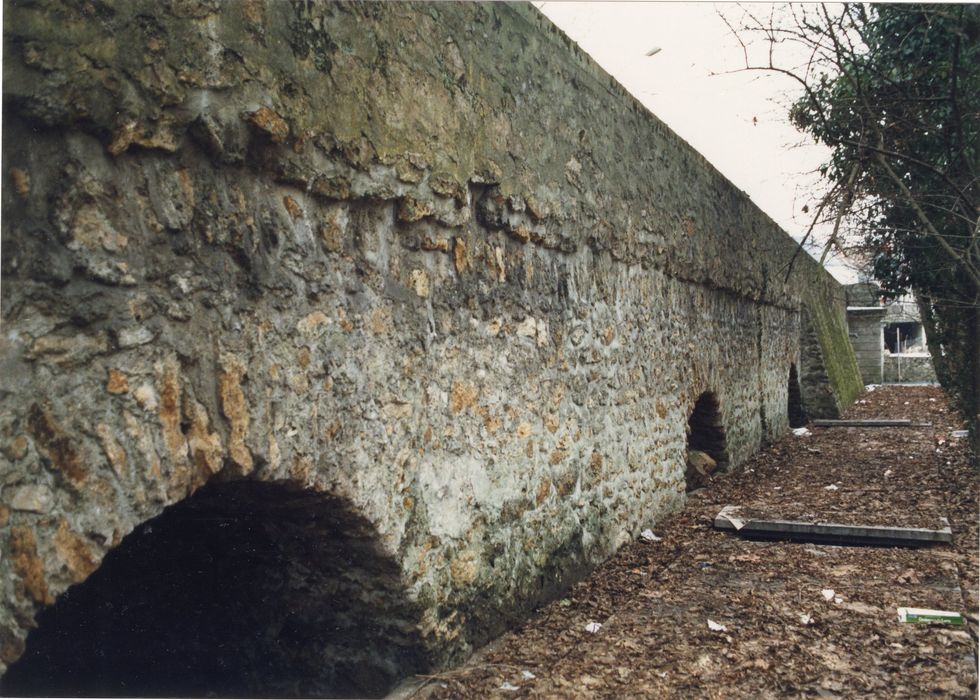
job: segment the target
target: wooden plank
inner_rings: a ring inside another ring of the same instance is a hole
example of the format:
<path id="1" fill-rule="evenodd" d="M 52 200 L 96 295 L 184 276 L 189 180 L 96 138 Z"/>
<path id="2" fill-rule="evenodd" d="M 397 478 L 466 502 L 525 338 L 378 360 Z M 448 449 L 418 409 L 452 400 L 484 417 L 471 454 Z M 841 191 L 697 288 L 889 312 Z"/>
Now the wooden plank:
<path id="1" fill-rule="evenodd" d="M 950 543 L 953 537 L 948 522 L 943 519 L 946 525 L 943 529 L 935 530 L 929 529 L 805 522 L 781 520 L 740 519 L 737 515 L 737 510 L 728 505 L 714 518 L 714 527 L 719 530 L 732 531 L 743 537 L 755 539 L 793 540 L 842 545 L 857 545 L 919 547 L 939 543 Z"/>
<path id="2" fill-rule="evenodd" d="M 846 420 L 816 419 L 810 422 L 813 427 L 932 427 L 932 423 L 916 423 L 908 419 L 882 419 Z"/>

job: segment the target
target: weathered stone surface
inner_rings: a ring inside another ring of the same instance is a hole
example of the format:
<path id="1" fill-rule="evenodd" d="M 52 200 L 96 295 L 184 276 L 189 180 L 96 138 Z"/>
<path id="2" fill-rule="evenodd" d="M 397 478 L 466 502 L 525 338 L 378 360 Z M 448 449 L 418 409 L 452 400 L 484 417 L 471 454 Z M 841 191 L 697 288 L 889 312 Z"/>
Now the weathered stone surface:
<path id="1" fill-rule="evenodd" d="M 90 572 L 125 535 L 212 479 L 285 482 L 344 501 L 367 524 L 385 561 L 396 562 L 402 590 L 429 660 L 445 665 L 491 637 L 522 610 L 555 593 L 641 530 L 685 502 L 686 422 L 702 392 L 716 394 L 731 467 L 787 428 L 787 376 L 796 363 L 810 415 L 833 415 L 860 387 L 835 284 L 804 255 L 785 274 L 796 245 L 745 197 L 530 8 L 500 4 L 174 3 L 65 4 L 51 0 L 5 7 L 4 160 L 14 186 L 3 189 L 3 392 L 0 404 L 4 477 L 1 533 L 12 553 L 0 560 L 0 650 L 4 664 L 17 655 L 35 613 Z M 51 513 L 7 508 L 16 489 L 40 481 L 53 490 Z"/>
<path id="2" fill-rule="evenodd" d="M 245 442 L 250 422 L 248 405 L 241 387 L 242 378 L 246 370 L 244 362 L 239 358 L 229 354 L 221 358 L 221 371 L 219 381 L 219 389 L 223 413 L 230 423 L 229 446 L 229 456 L 244 476 L 253 470 L 253 457 Z M 296 384 L 290 386 L 296 392 Z"/>
<path id="3" fill-rule="evenodd" d="M 17 598 L 21 600 L 27 598 L 36 604 L 47 605 L 53 603 L 54 597 L 50 592 L 45 576 L 44 565 L 38 554 L 34 533 L 29 527 L 19 526 L 10 527 L 8 542 L 9 559 L 13 568 L 13 572 L 20 578 L 14 589 Z"/>
<path id="4" fill-rule="evenodd" d="M 98 561 L 83 538 L 72 532 L 66 520 L 61 520 L 53 537 L 53 543 L 58 556 L 70 572 L 71 579 L 75 582 L 84 581 L 98 566 Z"/>
<path id="5" fill-rule="evenodd" d="M 35 440 L 36 447 L 47 459 L 49 465 L 66 476 L 71 483 L 80 484 L 85 481 L 88 475 L 88 469 L 73 442 L 53 417 L 50 407 L 35 403 L 30 406 L 26 419 L 28 428 Z"/>
<path id="6" fill-rule="evenodd" d="M 27 485 L 15 489 L 9 501 L 11 510 L 23 511 L 39 513 L 45 513 L 49 512 L 53 504 L 54 497 L 52 491 L 47 486 L 41 485 Z"/>
<path id="7" fill-rule="evenodd" d="M 113 368 L 108 369 L 108 379 L 106 383 L 106 391 L 113 394 L 121 394 L 128 393 L 129 389 L 128 379 L 125 373 Z"/>

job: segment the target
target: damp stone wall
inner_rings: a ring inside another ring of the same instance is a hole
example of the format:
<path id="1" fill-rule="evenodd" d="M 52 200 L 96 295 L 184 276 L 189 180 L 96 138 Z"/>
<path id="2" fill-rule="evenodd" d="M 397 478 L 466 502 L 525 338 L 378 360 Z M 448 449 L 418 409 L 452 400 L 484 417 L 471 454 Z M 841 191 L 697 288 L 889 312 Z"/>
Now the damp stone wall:
<path id="1" fill-rule="evenodd" d="M 686 424 L 697 398 L 709 390 L 717 398 L 731 469 L 787 429 L 788 376 L 797 364 L 806 397 L 821 395 L 810 415 L 838 412 L 860 387 L 837 284 L 739 191 L 530 6 L 499 4 L 336 3 L 190 0 L 68 3 L 42 0 L 5 4 L 0 442 L 0 670 L 20 658 L 38 613 L 98 569 L 104 557 L 137 528 L 210 482 L 280 482 L 347 504 L 380 559 L 395 565 L 401 588 L 385 584 L 378 595 L 404 596 L 419 643 L 430 667 L 453 663 L 589 570 L 638 533 L 685 504 Z M 301 591 L 301 555 L 291 589 Z"/>

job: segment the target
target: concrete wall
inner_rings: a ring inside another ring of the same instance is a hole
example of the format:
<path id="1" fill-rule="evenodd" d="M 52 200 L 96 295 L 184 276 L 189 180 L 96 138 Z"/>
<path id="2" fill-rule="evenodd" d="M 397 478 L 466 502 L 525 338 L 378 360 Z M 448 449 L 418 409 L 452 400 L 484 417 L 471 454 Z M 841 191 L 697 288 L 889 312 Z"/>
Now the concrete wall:
<path id="1" fill-rule="evenodd" d="M 843 286 L 847 306 L 852 307 L 864 307 L 881 306 L 882 294 L 880 287 L 875 282 L 857 282 L 859 283 L 848 284 Z"/>
<path id="2" fill-rule="evenodd" d="M 883 356 L 883 383 L 933 383 L 937 381 L 931 355 L 924 353 L 893 355 L 886 352 Z"/>
<path id="3" fill-rule="evenodd" d="M 862 379 L 865 384 L 878 384 L 882 382 L 882 321 L 885 311 L 885 307 L 875 308 L 860 310 L 848 309 L 847 316 L 850 337 Z"/>
<path id="4" fill-rule="evenodd" d="M 0 534 L 10 554 L 0 559 L 0 661 L 17 660 L 35 615 L 71 585 L 83 581 L 132 530 L 211 481 L 284 482 L 340 501 L 373 531 L 380 556 L 398 568 L 428 662 L 439 665 L 459 658 L 668 513 L 684 506 L 685 424 L 698 396 L 709 389 L 717 397 L 733 466 L 785 430 L 789 365 L 823 398 L 810 414 L 839 412 L 860 388 L 837 285 L 804 254 L 786 275 L 796 245 L 741 193 L 530 7 L 508 5 L 148 2 L 97 5 L 48 2 L 6 6 L 4 54 L 3 333 L 0 426 L 3 448 Z M 806 322 L 807 367 L 799 341 Z M 326 584 L 303 588 L 312 599 Z"/>

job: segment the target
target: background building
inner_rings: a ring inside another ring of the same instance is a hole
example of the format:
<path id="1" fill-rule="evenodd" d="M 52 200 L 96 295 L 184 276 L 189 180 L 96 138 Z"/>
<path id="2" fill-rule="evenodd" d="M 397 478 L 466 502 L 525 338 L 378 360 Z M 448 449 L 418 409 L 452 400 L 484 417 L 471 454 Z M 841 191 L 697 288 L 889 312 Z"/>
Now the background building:
<path id="1" fill-rule="evenodd" d="M 913 298 L 907 297 L 886 302 L 881 299 L 879 287 L 869 281 L 846 286 L 848 328 L 864 384 L 936 382 L 936 379 L 917 305 Z"/>

